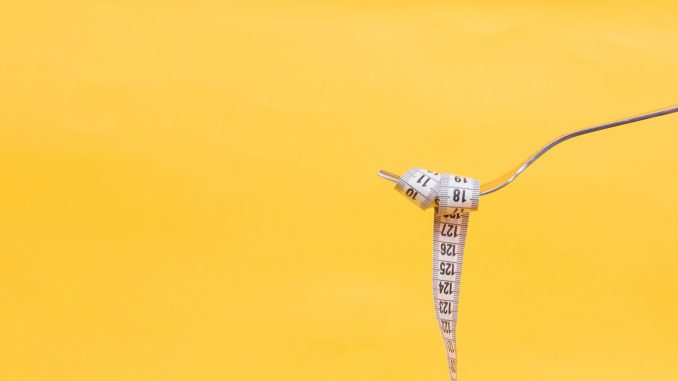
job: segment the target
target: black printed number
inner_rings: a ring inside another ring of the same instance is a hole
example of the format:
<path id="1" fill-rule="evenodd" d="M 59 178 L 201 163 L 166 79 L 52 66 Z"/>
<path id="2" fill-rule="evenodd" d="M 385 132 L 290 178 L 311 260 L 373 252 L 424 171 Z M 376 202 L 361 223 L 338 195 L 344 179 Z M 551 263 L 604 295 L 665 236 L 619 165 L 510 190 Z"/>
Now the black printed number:
<path id="1" fill-rule="evenodd" d="M 462 215 L 461 210 L 463 209 L 455 208 L 451 214 L 447 214 L 443 216 L 446 218 L 454 219 L 458 219 L 461 218 Z"/>
<path id="2" fill-rule="evenodd" d="M 466 196 L 466 190 L 455 189 L 453 193 L 453 201 L 458 202 L 465 202 L 467 201 Z"/>
<path id="3" fill-rule="evenodd" d="M 442 255 L 452 256 L 456 255 L 456 245 L 447 243 L 441 243 L 440 246 L 440 250 Z"/>
<path id="4" fill-rule="evenodd" d="M 427 184 L 430 180 L 431 179 L 424 174 L 417 180 L 417 183 L 422 183 L 422 187 L 426 187 Z"/>
<path id="5" fill-rule="evenodd" d="M 447 295 L 451 295 L 453 292 L 453 283 L 451 282 L 439 282 L 439 293 L 442 294 Z"/>
<path id="6" fill-rule="evenodd" d="M 442 225 L 441 234 L 442 236 L 453 237 L 457 237 L 458 235 L 458 225 L 448 224 L 446 223 Z"/>
<path id="7" fill-rule="evenodd" d="M 452 326 L 451 321 L 447 320 L 442 320 L 442 318 L 440 322 L 441 324 L 441 329 L 444 333 L 448 333 L 448 334 L 452 332 Z"/>
<path id="8" fill-rule="evenodd" d="M 439 267 L 440 275 L 445 275 L 449 276 L 454 275 L 454 264 L 450 262 L 440 262 Z"/>
<path id="9" fill-rule="evenodd" d="M 418 192 L 411 188 L 409 188 L 408 190 L 407 188 L 406 195 L 409 197 L 413 199 L 416 199 L 416 197 L 418 194 Z"/>
<path id="10" fill-rule="evenodd" d="M 448 315 L 452 313 L 452 303 L 449 301 L 439 301 L 439 310 L 441 314 L 443 314 Z"/>

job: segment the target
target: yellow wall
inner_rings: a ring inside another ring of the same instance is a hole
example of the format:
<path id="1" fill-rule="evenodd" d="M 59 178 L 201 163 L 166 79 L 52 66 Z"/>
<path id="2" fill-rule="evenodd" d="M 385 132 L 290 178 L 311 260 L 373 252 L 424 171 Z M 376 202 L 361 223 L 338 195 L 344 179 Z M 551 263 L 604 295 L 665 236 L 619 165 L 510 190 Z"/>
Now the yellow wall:
<path id="1" fill-rule="evenodd" d="M 430 281 L 431 212 L 421 212 L 375 175 L 379 167 L 400 173 L 414 165 L 491 180 L 551 138 L 570 130 L 678 103 L 677 2 L 548 2 L 466 4 L 437 1 L 278 1 L 235 4 L 202 1 L 18 2 L 3 4 L 0 19 L 0 380 L 295 380 L 446 380 L 444 349 L 434 320 Z M 678 114 L 582 138 L 555 149 L 506 190 L 481 199 L 480 210 L 472 216 L 465 263 L 458 338 L 460 380 L 676 380 L 678 376 L 678 250 Z"/>

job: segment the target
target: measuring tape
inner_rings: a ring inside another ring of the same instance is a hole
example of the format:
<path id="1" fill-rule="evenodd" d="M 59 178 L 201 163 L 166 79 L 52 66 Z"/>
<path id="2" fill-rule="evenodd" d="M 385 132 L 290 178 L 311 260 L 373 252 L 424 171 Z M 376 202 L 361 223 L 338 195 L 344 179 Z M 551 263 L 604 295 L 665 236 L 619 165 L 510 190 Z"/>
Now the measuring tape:
<path id="1" fill-rule="evenodd" d="M 451 174 L 441 174 L 413 167 L 400 177 L 395 189 L 423 209 L 434 206 L 433 251 L 433 291 L 436 316 L 446 349 L 450 379 L 456 381 L 457 371 L 456 327 L 463 256 L 470 210 L 477 210 L 480 193 L 479 180 Z"/>

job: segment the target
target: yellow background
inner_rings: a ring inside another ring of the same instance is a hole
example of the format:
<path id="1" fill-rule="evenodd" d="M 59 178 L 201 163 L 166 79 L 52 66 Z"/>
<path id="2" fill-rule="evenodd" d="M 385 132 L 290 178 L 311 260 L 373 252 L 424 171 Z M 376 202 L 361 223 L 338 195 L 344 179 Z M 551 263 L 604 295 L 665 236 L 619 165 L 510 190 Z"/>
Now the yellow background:
<path id="1" fill-rule="evenodd" d="M 444 351 L 434 318 L 430 281 L 431 213 L 418 210 L 375 174 L 380 167 L 399 173 L 414 165 L 488 180 L 503 173 L 549 139 L 567 131 L 676 104 L 678 84 L 676 2 L 591 2 L 457 3 L 438 1 L 271 2 L 139 1 L 25 2 L 3 3 L 0 28 L 0 380 L 447 380 Z M 460 380 L 674 380 L 678 378 L 678 254 L 678 114 L 570 141 L 547 155 L 513 185 L 481 200 L 479 211 L 472 216 L 464 270 L 458 340 Z"/>

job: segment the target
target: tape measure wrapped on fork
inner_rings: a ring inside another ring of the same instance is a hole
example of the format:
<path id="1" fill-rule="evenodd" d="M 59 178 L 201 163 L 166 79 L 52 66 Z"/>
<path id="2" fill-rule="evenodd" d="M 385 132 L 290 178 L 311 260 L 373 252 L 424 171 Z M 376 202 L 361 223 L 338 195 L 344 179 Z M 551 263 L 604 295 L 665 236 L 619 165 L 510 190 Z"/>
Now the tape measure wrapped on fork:
<path id="1" fill-rule="evenodd" d="M 437 173 L 413 167 L 400 177 L 395 189 L 424 210 L 434 206 L 433 263 L 433 291 L 437 320 L 445 345 L 450 376 L 453 381 L 457 379 L 456 327 L 462 264 L 469 217 L 469 212 L 478 208 L 478 201 L 480 194 L 480 185 L 478 180 L 462 176 Z"/>
<path id="2" fill-rule="evenodd" d="M 412 168 L 401 176 L 396 186 L 396 189 L 421 208 L 426 209 L 432 206 L 439 208 L 438 214 L 446 214 L 454 209 L 477 210 L 480 193 L 480 184 L 477 179 L 451 174 L 442 174 L 419 168 Z"/>

